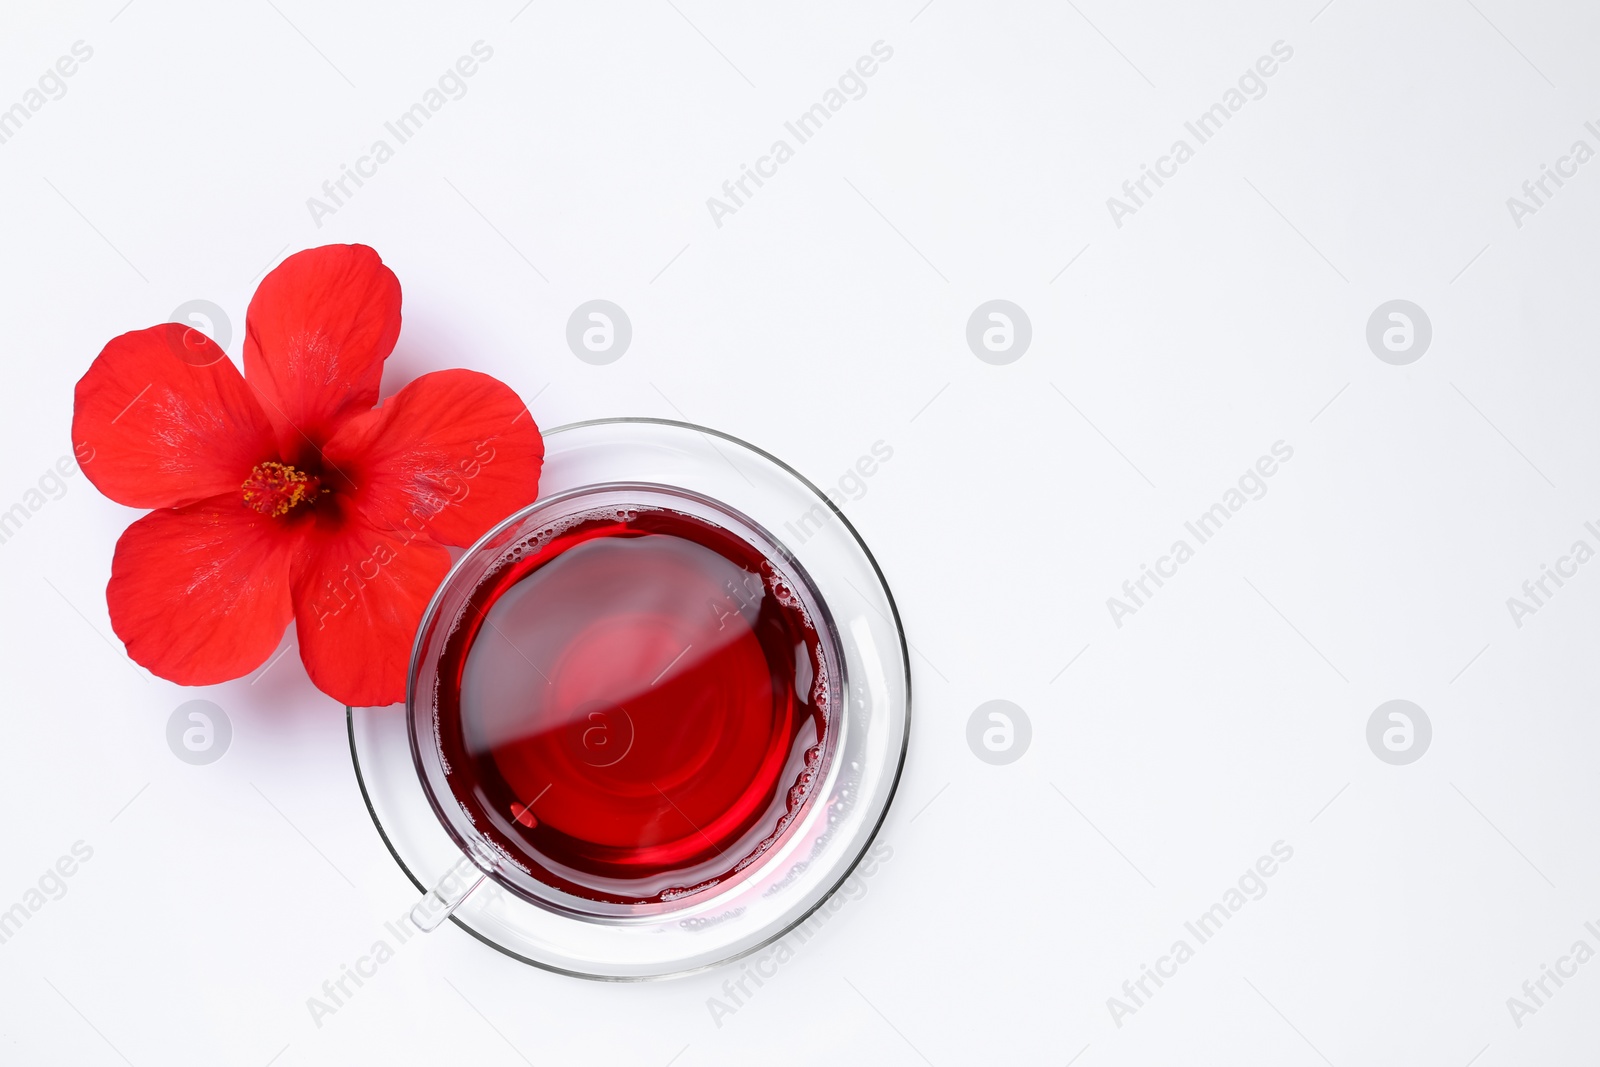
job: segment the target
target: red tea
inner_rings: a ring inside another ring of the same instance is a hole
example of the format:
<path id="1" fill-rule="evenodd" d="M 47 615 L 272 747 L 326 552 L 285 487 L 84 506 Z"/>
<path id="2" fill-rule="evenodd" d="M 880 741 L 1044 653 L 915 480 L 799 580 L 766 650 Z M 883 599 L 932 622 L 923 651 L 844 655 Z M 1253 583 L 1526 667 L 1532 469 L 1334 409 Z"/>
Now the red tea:
<path id="1" fill-rule="evenodd" d="M 437 738 L 452 792 L 479 830 L 545 884 L 588 899 L 633 904 L 673 900 L 732 876 L 772 847 L 804 809 L 830 744 L 830 702 L 838 691 L 829 627 L 795 562 L 778 563 L 732 532 L 685 513 L 658 507 L 590 512 L 550 527 L 480 584 L 440 656 Z"/>

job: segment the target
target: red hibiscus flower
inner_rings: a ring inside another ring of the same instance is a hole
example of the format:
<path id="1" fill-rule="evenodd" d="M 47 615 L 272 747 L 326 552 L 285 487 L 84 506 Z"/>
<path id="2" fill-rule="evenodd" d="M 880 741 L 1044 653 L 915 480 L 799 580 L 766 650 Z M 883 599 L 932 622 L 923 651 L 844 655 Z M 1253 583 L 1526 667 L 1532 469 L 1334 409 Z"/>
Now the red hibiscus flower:
<path id="1" fill-rule="evenodd" d="M 186 685 L 208 685 L 239 677 L 266 662 L 292 619 L 305 669 L 320 690 L 348 705 L 383 705 L 403 700 L 412 641 L 423 610 L 452 562 L 445 545 L 468 546 L 503 517 L 535 500 L 543 456 L 542 435 L 512 389 L 484 374 L 458 369 L 425 374 L 377 405 L 383 364 L 395 345 L 401 325 L 401 286 L 371 247 L 338 244 L 296 253 L 265 277 L 249 305 L 242 374 L 212 340 L 180 324 L 167 324 L 121 335 L 107 345 L 75 388 L 73 434 L 91 481 L 112 501 L 152 511 L 125 530 L 116 547 L 106 596 L 113 628 L 134 660 L 161 677 Z"/>

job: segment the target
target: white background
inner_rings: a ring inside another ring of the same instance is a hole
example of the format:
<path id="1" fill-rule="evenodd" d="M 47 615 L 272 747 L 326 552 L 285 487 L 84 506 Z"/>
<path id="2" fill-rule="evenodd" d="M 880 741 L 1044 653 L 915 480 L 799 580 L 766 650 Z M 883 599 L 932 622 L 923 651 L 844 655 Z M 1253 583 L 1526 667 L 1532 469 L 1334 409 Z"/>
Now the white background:
<path id="1" fill-rule="evenodd" d="M 767 8 L 696 0 L 609 5 L 237 3 L 99 0 L 8 7 L 0 17 L 0 107 L 10 106 L 79 39 L 94 55 L 0 152 L 0 322 L 4 322 L 0 511 L 19 501 L 70 447 L 71 387 L 106 340 L 204 298 L 228 310 L 237 359 L 246 303 L 260 274 L 292 250 L 340 240 L 373 244 L 403 282 L 405 325 L 384 389 L 447 365 L 486 370 L 516 387 L 543 426 L 625 413 L 688 418 L 755 441 L 827 485 L 882 439 L 895 453 L 847 509 L 884 565 L 916 648 L 914 733 L 901 791 L 882 832 L 894 855 L 814 939 L 720 1027 L 706 1005 L 738 967 L 680 981 L 613 987 L 549 975 L 498 955 L 452 927 L 409 944 L 320 1028 L 305 1004 L 414 899 L 359 803 L 339 707 L 308 684 L 292 650 L 263 674 L 195 693 L 134 668 L 110 634 L 103 593 L 115 538 L 134 517 L 77 476 L 0 548 L 4 684 L 0 909 L 14 904 L 79 839 L 94 855 L 0 952 L 0 1060 L 8 1064 L 762 1063 L 1441 1065 L 1593 1062 L 1600 964 L 1591 962 L 1518 1028 L 1505 1002 L 1600 920 L 1595 643 L 1600 564 L 1587 565 L 1519 629 L 1505 603 L 1599 519 L 1594 318 L 1600 163 L 1590 163 L 1519 229 L 1505 202 L 1600 119 L 1600 8 L 1551 0 L 986 4 L 960 0 Z M 1295 456 L 1147 605 L 1117 628 L 1105 604 L 1280 439 Z M 1136 214 L 1115 225 L 1105 203 L 1281 39 L 1294 58 Z M 494 58 L 336 214 L 315 225 L 305 204 L 480 39 Z M 705 203 L 881 39 L 894 56 L 745 206 L 716 226 Z M 1280 839 L 1294 858 L 1135 1014 L 1115 1022 L 1107 1004 Z M 189 767 L 167 749 L 167 716 L 196 695 L 225 708 L 235 735 L 220 763 Z M 611 366 L 581 363 L 563 340 L 567 315 L 593 297 L 625 307 L 635 339 Z M 1391 767 L 1366 746 L 1368 715 L 1394 697 L 1425 708 L 1435 735 L 1422 760 Z M 1010 366 L 981 363 L 965 344 L 967 316 L 992 297 L 1026 309 L 1034 341 Z M 986 766 L 966 746 L 968 715 L 999 697 L 1031 716 L 1032 747 L 1011 766 Z M 1369 314 L 1401 297 L 1432 318 L 1433 345 L 1409 367 L 1380 362 L 1363 336 Z"/>

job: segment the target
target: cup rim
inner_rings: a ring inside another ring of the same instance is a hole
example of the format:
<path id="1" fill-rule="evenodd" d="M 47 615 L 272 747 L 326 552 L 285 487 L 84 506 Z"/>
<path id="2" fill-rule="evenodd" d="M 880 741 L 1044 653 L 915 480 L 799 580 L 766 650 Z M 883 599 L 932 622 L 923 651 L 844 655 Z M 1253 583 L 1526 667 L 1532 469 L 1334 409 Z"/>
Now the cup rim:
<path id="1" fill-rule="evenodd" d="M 497 851 L 508 848 L 477 824 L 485 811 L 468 812 L 469 829 L 452 817 L 448 800 L 467 811 L 469 802 L 438 781 L 431 770 L 447 766 L 436 739 L 423 736 L 418 713 L 427 710 L 406 703 L 406 724 L 412 757 L 431 809 L 458 848 L 481 870 L 511 892 L 536 904 L 584 921 L 616 925 L 652 922 L 701 904 L 692 891 L 672 900 L 634 901 L 591 901 L 524 868 L 531 880 L 544 885 L 544 892 L 532 892 L 515 884 L 519 879 L 494 858 Z M 652 482 L 600 482 L 564 490 L 525 507 L 496 529 L 515 530 L 542 510 L 581 502 L 587 497 L 622 494 L 639 507 L 672 506 L 643 499 L 651 495 L 697 504 L 714 513 L 732 535 L 746 541 L 774 565 L 787 568 L 786 579 L 809 604 L 833 692 L 847 693 L 849 677 L 838 630 L 829 608 L 803 563 L 763 524 L 721 500 L 684 487 Z M 720 893 L 758 874 L 763 865 L 754 853 L 738 867 L 717 877 Z M 826 779 L 836 751 L 842 722 L 832 722 L 820 744 L 823 753 L 815 772 L 819 781 Z M 800 830 L 820 789 L 809 795 L 788 826 L 780 825 L 769 841 L 771 848 Z M 423 636 L 437 620 L 432 603 L 424 614 L 415 655 L 419 659 L 424 652 Z M 459 571 L 454 566 L 440 585 L 441 597 Z M 511 862 L 516 868 L 538 860 L 524 853 Z M 459 563 L 465 565 L 482 541 L 463 554 Z M 412 668 L 414 682 L 421 665 L 414 658 Z M 440 655 L 438 644 L 432 643 L 433 657 Z M 622 505 L 614 502 L 603 506 L 605 510 Z"/>

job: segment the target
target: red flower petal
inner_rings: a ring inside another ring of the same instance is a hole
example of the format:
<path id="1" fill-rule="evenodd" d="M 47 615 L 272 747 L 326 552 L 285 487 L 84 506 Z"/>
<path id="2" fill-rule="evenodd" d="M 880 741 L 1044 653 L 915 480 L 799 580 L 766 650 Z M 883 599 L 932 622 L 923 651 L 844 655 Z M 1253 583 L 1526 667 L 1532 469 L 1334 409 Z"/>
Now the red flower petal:
<path id="1" fill-rule="evenodd" d="M 256 462 L 277 456 L 272 429 L 237 368 L 211 339 L 181 324 L 166 324 L 115 337 L 102 351 L 76 386 L 72 434 L 88 478 L 104 495 L 121 504 L 142 508 L 175 507 L 238 490 Z"/>
<path id="2" fill-rule="evenodd" d="M 395 345 L 401 325 L 401 292 L 399 282 L 373 249 L 360 245 L 331 245 L 306 250 L 289 257 L 263 279 L 248 308 L 244 358 L 245 371 L 277 433 L 284 458 L 292 463 L 323 442 L 343 417 L 368 409 L 377 401 L 383 364 Z"/>
<path id="3" fill-rule="evenodd" d="M 321 515 L 292 571 L 292 597 L 302 661 L 317 688 L 351 706 L 382 706 L 403 701 L 413 640 L 425 607 L 452 563 L 446 548 L 426 540 L 411 540 L 379 530 L 353 509 L 327 522 Z"/>
<path id="4" fill-rule="evenodd" d="M 178 509 L 155 511 L 129 526 L 117 543 L 107 595 L 111 624 L 132 658 L 159 676 L 183 685 L 209 685 L 236 678 L 261 665 L 277 646 L 292 616 L 289 588 L 290 558 L 300 537 L 295 528 L 243 506 L 235 492 Z"/>
<path id="5" fill-rule="evenodd" d="M 504 517 L 535 500 L 544 452 L 543 440 L 531 415 L 513 390 L 489 375 L 458 369 L 424 374 L 376 409 L 354 416 L 341 426 L 323 450 L 328 463 L 354 480 L 356 505 L 376 526 L 459 546 L 469 545 Z"/>

